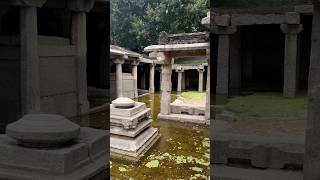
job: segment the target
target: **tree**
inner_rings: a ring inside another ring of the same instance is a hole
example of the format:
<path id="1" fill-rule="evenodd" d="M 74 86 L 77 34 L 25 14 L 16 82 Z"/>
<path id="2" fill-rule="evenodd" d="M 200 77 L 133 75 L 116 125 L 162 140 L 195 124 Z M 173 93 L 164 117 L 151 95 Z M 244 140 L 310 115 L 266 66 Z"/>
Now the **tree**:
<path id="1" fill-rule="evenodd" d="M 206 15 L 209 10 L 209 5 L 208 0 L 118 0 L 111 3 L 111 34 L 113 41 L 112 43 L 137 51 L 142 52 L 143 48 L 151 44 L 157 43 L 158 38 L 160 31 L 165 31 L 169 33 L 184 33 L 201 31 L 205 30 L 201 23 L 201 19 L 206 16 Z"/>

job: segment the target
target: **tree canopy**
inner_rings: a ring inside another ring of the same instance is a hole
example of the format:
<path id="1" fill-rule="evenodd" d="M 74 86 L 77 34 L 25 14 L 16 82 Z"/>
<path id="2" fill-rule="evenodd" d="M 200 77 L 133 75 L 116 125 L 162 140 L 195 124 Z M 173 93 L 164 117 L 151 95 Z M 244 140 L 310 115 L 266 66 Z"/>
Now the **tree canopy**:
<path id="1" fill-rule="evenodd" d="M 135 51 L 141 52 L 143 48 L 151 44 L 156 44 L 161 31 L 165 31 L 170 34 L 175 33 L 184 33 L 204 31 L 204 27 L 201 24 L 201 19 L 204 18 L 209 10 L 209 0 L 113 0 L 111 3 L 111 34 L 112 44 L 118 45 Z"/>

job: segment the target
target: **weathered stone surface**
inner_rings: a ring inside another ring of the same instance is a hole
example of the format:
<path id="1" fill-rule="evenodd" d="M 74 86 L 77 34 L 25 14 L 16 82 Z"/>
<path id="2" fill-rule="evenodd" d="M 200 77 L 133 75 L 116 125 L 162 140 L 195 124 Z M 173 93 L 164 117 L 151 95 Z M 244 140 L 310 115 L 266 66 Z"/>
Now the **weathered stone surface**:
<path id="1" fill-rule="evenodd" d="M 15 122 L 8 125 L 6 129 L 6 134 L 10 137 L 15 139 L 18 143 L 26 146 L 35 147 L 45 147 L 58 146 L 63 144 L 76 138 L 79 134 L 80 130 L 79 126 L 66 119 L 62 116 L 57 115 L 41 114 L 31 114 L 25 116 L 19 120 Z"/>
<path id="2" fill-rule="evenodd" d="M 116 108 L 131 108 L 135 106 L 135 101 L 132 100 L 132 99 L 124 97 L 121 97 L 117 98 L 118 99 L 112 101 L 112 105 Z"/>
<path id="3" fill-rule="evenodd" d="M 126 129 L 133 129 L 137 127 L 138 123 L 143 121 L 144 120 L 148 119 L 148 118 L 150 114 L 150 108 L 146 109 L 145 109 L 134 115 L 130 117 L 119 116 L 115 115 L 111 115 L 110 117 L 110 121 L 111 125 L 124 127 Z"/>
<path id="4" fill-rule="evenodd" d="M 4 135 L 0 135 L 0 151 L 2 155 L 0 158 L 0 179 L 19 179 L 23 180 L 30 179 L 40 180 L 45 179 L 55 179 L 59 180 L 68 179 L 72 180 L 81 179 L 89 179 L 102 172 L 107 168 L 108 158 L 108 132 L 104 130 L 98 130 L 90 128 L 81 128 L 79 137 L 74 142 L 59 148 L 27 148 L 16 144 L 14 140 Z"/>
<path id="5" fill-rule="evenodd" d="M 136 114 L 146 109 L 146 107 L 145 103 L 138 102 L 134 102 L 134 107 L 124 108 L 119 108 L 115 107 L 112 103 L 110 106 L 110 114 L 113 115 L 128 117 L 131 117 Z"/>
<path id="6" fill-rule="evenodd" d="M 177 121 L 185 123 L 203 124 L 205 124 L 207 125 L 211 123 L 207 121 L 204 116 L 193 115 L 177 114 L 172 114 L 166 115 L 162 114 L 158 114 L 158 120 L 160 119 L 162 120 Z"/>
<path id="7" fill-rule="evenodd" d="M 268 24 L 281 24 L 286 22 L 285 17 L 285 15 L 281 14 L 249 14 L 251 13 L 245 14 L 238 14 L 234 13 L 233 15 L 232 13 L 231 23 L 232 25 L 237 26 L 251 25 Z"/>

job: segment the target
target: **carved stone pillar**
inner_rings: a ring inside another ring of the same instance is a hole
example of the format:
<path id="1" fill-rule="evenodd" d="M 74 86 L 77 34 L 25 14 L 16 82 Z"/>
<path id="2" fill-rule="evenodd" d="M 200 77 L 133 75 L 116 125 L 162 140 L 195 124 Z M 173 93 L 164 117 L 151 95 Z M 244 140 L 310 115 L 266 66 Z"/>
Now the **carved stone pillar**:
<path id="1" fill-rule="evenodd" d="M 134 81 L 134 97 L 138 97 L 138 89 L 137 85 L 138 75 L 137 71 L 139 62 L 137 61 L 132 61 L 132 73 Z"/>
<path id="2" fill-rule="evenodd" d="M 184 70 L 183 69 L 181 66 L 178 66 L 176 70 L 176 71 L 178 74 L 178 78 L 177 91 L 179 95 L 182 91 L 182 74 Z"/>
<path id="3" fill-rule="evenodd" d="M 150 93 L 154 93 L 155 91 L 154 79 L 155 73 L 155 65 L 157 64 L 152 63 L 151 65 L 150 63 L 150 67 L 149 82 L 149 91 Z"/>
<path id="4" fill-rule="evenodd" d="M 198 90 L 199 92 L 203 92 L 203 85 L 204 81 L 203 83 L 203 78 L 204 70 L 205 72 L 204 66 L 199 66 L 201 67 L 198 67 L 199 76 L 198 85 Z"/>
<path id="5" fill-rule="evenodd" d="M 114 62 L 113 63 L 117 64 L 116 65 L 116 91 L 117 97 L 122 97 L 123 95 L 123 84 L 122 80 L 123 82 L 122 71 L 122 65 L 124 62 L 124 60 L 122 59 L 116 59 L 112 61 Z"/>
<path id="6" fill-rule="evenodd" d="M 171 62 L 172 56 L 168 53 L 162 53 L 164 61 L 164 62 L 162 65 L 162 72 L 161 77 L 162 75 L 161 82 L 161 91 L 162 89 L 161 96 L 161 107 L 160 114 L 167 115 L 171 114 L 170 113 L 170 104 L 171 96 L 172 84 L 171 80 L 172 70 L 172 66 Z"/>

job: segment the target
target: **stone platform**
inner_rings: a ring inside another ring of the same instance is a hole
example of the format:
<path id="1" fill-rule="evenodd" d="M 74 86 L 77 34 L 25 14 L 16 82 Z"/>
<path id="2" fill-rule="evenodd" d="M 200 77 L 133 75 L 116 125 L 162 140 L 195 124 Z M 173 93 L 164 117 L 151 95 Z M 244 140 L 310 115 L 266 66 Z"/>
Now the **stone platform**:
<path id="1" fill-rule="evenodd" d="M 38 180 L 36 179 L 43 180 L 43 179 L 50 180 L 61 180 L 98 179 L 102 179 L 106 178 L 108 173 L 109 151 L 108 145 L 109 137 L 108 131 L 104 130 L 98 130 L 90 128 L 80 128 L 80 135 L 74 141 L 60 147 L 48 148 L 30 148 L 18 145 L 17 144 L 16 140 L 12 139 L 5 135 L 0 135 L 0 179 L 30 180 L 31 179 Z"/>

